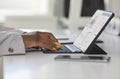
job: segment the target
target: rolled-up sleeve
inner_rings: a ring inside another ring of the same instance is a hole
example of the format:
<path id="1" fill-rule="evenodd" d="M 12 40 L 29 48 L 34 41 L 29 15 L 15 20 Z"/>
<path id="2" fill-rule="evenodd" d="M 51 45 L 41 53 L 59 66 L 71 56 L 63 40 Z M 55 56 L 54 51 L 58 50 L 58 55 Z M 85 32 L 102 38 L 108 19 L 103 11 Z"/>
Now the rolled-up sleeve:
<path id="1" fill-rule="evenodd" d="M 25 54 L 25 49 L 22 37 L 21 38 L 21 34 L 14 32 L 1 31 L 0 34 L 0 55 L 4 55 L 15 54 Z"/>

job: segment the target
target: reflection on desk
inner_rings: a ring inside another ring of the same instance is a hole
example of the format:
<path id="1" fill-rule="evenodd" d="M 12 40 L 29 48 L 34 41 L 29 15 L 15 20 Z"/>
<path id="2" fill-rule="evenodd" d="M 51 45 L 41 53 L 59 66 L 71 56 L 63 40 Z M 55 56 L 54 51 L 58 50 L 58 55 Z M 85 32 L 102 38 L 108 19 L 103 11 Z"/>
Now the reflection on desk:
<path id="1" fill-rule="evenodd" d="M 43 54 L 42 52 L 38 52 L 28 53 L 25 55 L 7 56 L 4 57 L 4 79 L 120 79 L 120 48 L 119 50 L 120 44 L 120 37 L 108 35 L 105 34 L 100 37 L 104 40 L 104 43 L 99 45 L 103 48 L 103 49 L 107 51 L 108 55 L 111 56 L 111 60 L 109 63 L 105 63 L 89 62 L 70 61 L 58 61 L 54 60 L 54 57 L 58 55 L 56 54 Z"/>

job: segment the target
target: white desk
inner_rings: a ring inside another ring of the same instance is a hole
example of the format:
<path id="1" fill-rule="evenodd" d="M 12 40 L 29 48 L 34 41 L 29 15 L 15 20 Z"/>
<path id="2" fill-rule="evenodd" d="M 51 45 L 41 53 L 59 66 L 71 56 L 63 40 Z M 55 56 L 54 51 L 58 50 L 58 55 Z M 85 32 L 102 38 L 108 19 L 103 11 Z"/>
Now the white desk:
<path id="1" fill-rule="evenodd" d="M 3 60 L 1 56 L 0 57 L 0 79 L 3 79 Z"/>
<path id="2" fill-rule="evenodd" d="M 112 38 L 108 35 L 104 35 L 104 41 L 105 41 L 103 45 L 101 45 L 108 53 L 111 57 L 111 61 L 108 63 L 87 62 L 71 61 L 58 61 L 54 60 L 54 57 L 57 55 L 55 54 L 44 54 L 41 52 L 27 53 L 26 55 L 10 56 L 5 56 L 4 59 L 4 79 L 120 79 L 120 38 L 115 36 L 112 37 Z"/>

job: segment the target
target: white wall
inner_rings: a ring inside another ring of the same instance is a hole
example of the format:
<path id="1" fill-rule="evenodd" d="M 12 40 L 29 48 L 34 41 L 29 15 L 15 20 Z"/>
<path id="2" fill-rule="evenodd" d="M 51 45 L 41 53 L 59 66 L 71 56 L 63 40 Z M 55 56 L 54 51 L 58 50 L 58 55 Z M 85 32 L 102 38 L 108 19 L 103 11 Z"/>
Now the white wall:
<path id="1" fill-rule="evenodd" d="M 30 10 L 46 13 L 45 12 L 49 11 L 48 10 L 48 8 L 47 10 L 48 6 L 48 5 L 46 7 L 46 3 L 47 5 L 49 1 L 50 0 L 0 0 L 0 9 L 7 10 L 27 10 L 25 11 Z"/>
<path id="2" fill-rule="evenodd" d="M 54 13 L 54 15 L 58 17 L 58 18 L 64 15 L 63 9 L 64 11 L 64 3 L 63 5 L 64 1 L 65 0 L 55 0 Z"/>
<path id="3" fill-rule="evenodd" d="M 0 0 L 0 8 L 5 9 L 32 9 L 36 8 L 37 5 L 36 0 Z"/>
<path id="4" fill-rule="evenodd" d="M 62 4 L 63 0 L 60 1 L 56 0 L 47 0 L 49 1 L 48 6 L 49 4 L 48 9 L 48 15 L 46 16 L 41 16 L 38 14 L 30 16 L 31 15 L 19 16 L 7 16 L 7 20 L 6 25 L 12 27 L 27 28 L 36 28 L 40 29 L 43 28 L 47 29 L 46 28 L 50 29 L 55 28 L 54 25 L 55 27 L 57 23 L 57 19 L 58 18 L 54 17 L 54 14 L 58 16 L 62 16 L 63 15 L 62 12 L 63 8 L 62 10 L 62 5 L 59 4 Z M 82 0 L 71 0 L 70 7 L 71 5 L 70 10 L 70 15 L 69 19 L 63 18 L 60 20 L 64 23 L 68 26 L 69 26 L 70 29 L 78 29 L 78 27 L 83 26 L 84 26 L 89 19 L 89 17 L 80 17 L 79 15 L 81 10 L 80 6 L 82 5 Z M 110 2 L 111 6 L 108 6 L 108 9 L 114 11 L 116 15 L 116 16 L 120 16 L 120 12 L 119 7 L 120 0 L 106 0 L 106 2 L 111 1 L 113 2 Z M 38 3 L 33 2 L 32 4 L 27 5 L 26 6 L 24 2 L 22 5 L 22 6 L 18 4 L 17 5 L 16 4 L 17 8 L 31 9 L 35 9 L 38 4 L 41 0 L 25 0 L 27 1 L 25 2 L 30 1 L 28 2 L 36 1 L 36 2 L 38 1 Z M 0 0 L 1 1 L 0 4 L 0 8 L 14 8 L 16 6 L 13 6 L 9 5 L 10 2 L 12 5 L 12 1 L 14 1 L 15 0 L 10 1 L 10 0 Z M 15 3 L 21 3 L 21 0 L 16 0 L 17 2 Z M 2 5 L 7 1 L 8 6 L 7 4 L 7 6 Z M 45 0 L 42 0 L 43 1 Z"/>
<path id="5" fill-rule="evenodd" d="M 77 31 L 79 27 L 83 27 L 86 23 L 87 21 L 88 23 L 89 17 L 80 17 L 81 9 L 82 4 L 82 0 L 71 0 L 70 3 L 70 9 L 69 14 L 69 18 L 64 18 L 64 16 L 61 20 L 64 24 L 65 22 L 65 26 L 66 24 L 71 31 L 73 30 L 73 29 Z"/>
<path id="6" fill-rule="evenodd" d="M 111 4 L 110 2 L 111 6 L 111 11 L 112 11 L 116 14 L 114 15 L 120 17 L 120 0 L 111 0 Z"/>
<path id="7" fill-rule="evenodd" d="M 48 9 L 47 8 L 45 12 L 44 9 L 42 15 L 39 10 L 43 10 L 41 9 L 45 7 L 44 4 L 43 6 L 38 3 L 41 3 L 41 1 L 44 3 L 45 0 L 14 0 L 10 1 L 12 0 L 0 0 L 1 1 L 0 4 L 0 9 L 9 9 L 16 10 L 16 8 L 20 10 L 24 10 L 28 12 L 23 13 L 25 12 L 22 12 L 18 11 L 18 13 L 11 12 L 6 15 L 6 20 L 5 25 L 10 27 L 19 28 L 35 29 L 54 29 L 56 25 L 57 22 L 55 21 L 57 21 L 55 17 L 54 16 L 54 10 L 55 0 L 47 0 L 45 1 L 48 1 L 48 5 L 46 6 Z M 13 2 L 17 4 L 13 6 L 13 4 L 12 6 Z M 30 9 L 30 11 L 33 10 L 33 12 L 29 12 Z M 39 13 L 34 13 L 36 11 Z M 46 12 L 47 12 L 47 14 L 43 14 Z M 25 4 L 27 3 L 28 5 Z M 23 2 L 25 3 L 22 3 Z"/>
<path id="8" fill-rule="evenodd" d="M 70 27 L 72 27 L 78 29 L 78 27 L 83 27 L 89 19 L 88 17 L 80 17 L 81 10 L 82 4 L 82 0 L 71 0 L 70 5 L 70 12 L 69 23 Z"/>
<path id="9" fill-rule="evenodd" d="M 41 17 L 43 16 L 8 16 L 6 20 L 6 24 L 4 25 L 11 27 L 17 28 L 32 29 L 46 29 L 53 30 L 57 27 L 55 27 L 57 22 L 55 21 L 57 21 L 55 17 L 51 16 L 53 17 L 48 16 L 44 17 L 46 16 Z"/>

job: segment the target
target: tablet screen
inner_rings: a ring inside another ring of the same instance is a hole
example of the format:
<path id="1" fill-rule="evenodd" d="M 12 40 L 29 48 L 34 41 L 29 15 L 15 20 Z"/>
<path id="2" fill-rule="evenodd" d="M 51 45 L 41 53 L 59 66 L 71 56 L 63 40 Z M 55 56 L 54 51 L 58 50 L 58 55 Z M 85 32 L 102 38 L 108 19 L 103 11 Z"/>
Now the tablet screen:
<path id="1" fill-rule="evenodd" d="M 97 41 L 94 39 L 98 38 L 99 34 L 103 31 L 103 29 L 108 23 L 113 15 L 113 13 L 100 10 L 97 10 L 93 16 L 92 16 L 91 20 L 87 23 L 85 27 L 77 39 L 75 40 L 74 45 L 81 49 L 84 53 L 85 52 L 89 46 L 90 46 L 93 41 Z"/>

